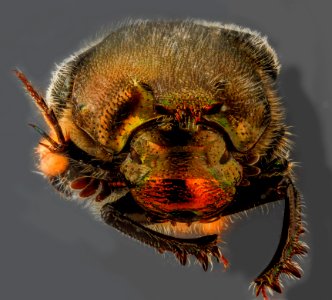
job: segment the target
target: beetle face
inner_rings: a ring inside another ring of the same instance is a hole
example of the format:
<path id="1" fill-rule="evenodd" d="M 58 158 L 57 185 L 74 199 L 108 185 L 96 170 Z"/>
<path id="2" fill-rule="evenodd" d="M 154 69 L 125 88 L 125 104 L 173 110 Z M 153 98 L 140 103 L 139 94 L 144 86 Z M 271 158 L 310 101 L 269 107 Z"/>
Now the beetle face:
<path id="1" fill-rule="evenodd" d="M 162 252 L 172 251 L 182 264 L 186 264 L 188 255 L 194 255 L 206 270 L 213 257 L 228 266 L 217 245 L 228 216 L 270 202 L 284 199 L 287 206 L 281 240 L 275 255 L 269 265 L 255 281 L 257 295 L 261 292 L 266 300 L 266 288 L 281 292 L 279 276 L 282 272 L 300 278 L 299 268 L 291 259 L 294 255 L 303 255 L 306 251 L 305 245 L 298 240 L 304 231 L 301 223 L 300 196 L 293 183 L 288 154 L 287 128 L 284 124 L 283 112 L 273 85 L 279 71 L 279 63 L 273 50 L 259 34 L 236 26 L 190 21 L 178 22 L 135 22 L 118 29 L 96 44 L 65 61 L 56 71 L 45 101 L 36 91 L 21 72 L 16 72 L 41 111 L 50 128 L 49 134 L 34 126 L 43 137 L 37 149 L 40 170 L 58 190 L 67 197 L 86 201 L 95 213 L 106 223 Z"/>
<path id="2" fill-rule="evenodd" d="M 259 140 L 269 122 L 269 109 L 262 79 L 262 70 L 258 68 L 243 68 L 244 62 L 253 65 L 253 58 L 239 49 L 233 50 L 237 42 L 229 37 L 220 39 L 230 33 L 219 28 L 192 27 L 187 37 L 179 36 L 179 26 L 175 23 L 166 25 L 170 31 L 157 37 L 158 25 L 154 27 L 144 26 L 136 28 L 136 35 L 144 37 L 136 40 L 134 44 L 129 41 L 128 30 L 118 30 L 84 55 L 82 62 L 77 67 L 71 93 L 73 119 L 77 126 L 89 135 L 99 146 L 103 147 L 116 156 L 120 153 L 127 153 L 126 159 L 122 162 L 119 170 L 127 180 L 130 191 L 137 203 L 150 213 L 162 219 L 171 219 L 175 221 L 183 221 L 208 220 L 220 214 L 221 210 L 231 202 L 242 179 L 242 165 L 234 159 L 232 152 L 237 153 L 248 152 Z M 193 44 L 193 38 L 199 35 L 206 35 L 207 43 Z"/>
<path id="3" fill-rule="evenodd" d="M 137 134 L 132 141 L 130 147 L 130 152 L 120 169 L 132 186 L 131 192 L 135 200 L 148 211 L 157 215 L 161 218 L 187 222 L 212 218 L 219 214 L 222 209 L 231 202 L 235 193 L 235 188 L 241 180 L 242 167 L 229 153 L 222 134 L 203 125 L 193 124 L 192 129 L 180 128 L 177 122 L 172 123 L 166 122 L 153 129 L 148 128 Z"/>

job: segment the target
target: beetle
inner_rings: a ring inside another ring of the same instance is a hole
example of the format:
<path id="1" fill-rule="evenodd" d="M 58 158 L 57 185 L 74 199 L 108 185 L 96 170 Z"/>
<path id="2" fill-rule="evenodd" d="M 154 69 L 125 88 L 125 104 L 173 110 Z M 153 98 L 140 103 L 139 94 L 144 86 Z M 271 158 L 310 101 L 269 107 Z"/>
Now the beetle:
<path id="1" fill-rule="evenodd" d="M 289 157 L 290 146 L 289 131 L 284 119 L 284 113 L 275 86 L 280 67 L 276 53 L 259 33 L 239 26 L 193 20 L 179 21 L 140 21 L 130 22 L 117 28 L 103 38 L 66 59 L 55 71 L 45 98 L 39 94 L 21 71 L 16 70 L 16 74 L 38 107 L 49 128 L 47 132 L 35 125 L 31 125 L 43 136 L 36 149 L 39 162 L 37 167 L 53 186 L 67 198 L 85 202 L 98 218 L 122 232 L 162 252 L 173 252 L 182 265 L 186 264 L 189 255 L 196 257 L 205 271 L 214 259 L 227 267 L 228 263 L 218 246 L 230 216 L 261 205 L 281 200 L 285 201 L 283 225 L 279 244 L 271 261 L 253 282 L 257 296 L 261 293 L 266 300 L 270 291 L 282 292 L 280 274 L 301 278 L 301 269 L 292 257 L 306 255 L 307 246 L 299 237 L 305 232 L 301 212 L 301 196 L 294 183 L 293 166 Z"/>

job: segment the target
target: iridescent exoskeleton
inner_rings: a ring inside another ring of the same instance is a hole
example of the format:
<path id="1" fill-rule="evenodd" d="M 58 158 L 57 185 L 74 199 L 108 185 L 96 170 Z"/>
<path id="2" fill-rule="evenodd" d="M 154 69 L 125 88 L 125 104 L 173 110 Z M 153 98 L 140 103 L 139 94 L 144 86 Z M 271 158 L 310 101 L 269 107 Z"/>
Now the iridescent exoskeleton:
<path id="1" fill-rule="evenodd" d="M 301 219 L 301 196 L 295 187 L 289 155 L 288 129 L 284 122 L 284 113 L 274 86 L 280 69 L 275 52 L 258 32 L 232 25 L 195 21 L 135 21 L 119 27 L 102 39 L 65 60 L 56 70 L 44 100 L 20 71 L 16 72 L 41 111 L 49 127 L 48 133 L 33 125 L 43 135 L 37 150 L 39 158 L 38 168 L 55 188 L 67 197 L 84 201 L 101 220 L 128 235 L 163 252 L 172 251 L 182 264 L 186 264 L 188 254 L 196 257 L 206 271 L 213 259 L 227 266 L 227 261 L 218 246 L 229 216 L 267 203 L 281 200 L 285 201 L 283 226 L 279 245 L 270 263 L 254 281 L 256 292 L 267 298 L 266 288 L 281 292 L 280 275 L 285 274 L 301 278 L 300 267 L 292 259 L 294 255 L 305 255 L 307 246 L 298 239 L 304 231 Z"/>

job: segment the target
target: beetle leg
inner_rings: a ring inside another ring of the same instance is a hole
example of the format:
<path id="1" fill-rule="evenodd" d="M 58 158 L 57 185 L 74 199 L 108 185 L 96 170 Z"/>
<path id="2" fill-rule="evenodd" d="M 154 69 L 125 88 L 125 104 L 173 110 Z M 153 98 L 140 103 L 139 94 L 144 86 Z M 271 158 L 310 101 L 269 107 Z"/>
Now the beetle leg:
<path id="1" fill-rule="evenodd" d="M 282 291 L 279 276 L 284 273 L 289 276 L 300 278 L 301 276 L 301 269 L 296 262 L 292 261 L 292 257 L 295 255 L 305 255 L 307 251 L 307 247 L 303 242 L 299 241 L 299 235 L 305 232 L 301 220 L 301 196 L 293 184 L 290 178 L 286 178 L 278 185 L 278 192 L 282 195 L 285 200 L 285 207 L 283 224 L 281 236 L 278 247 L 270 263 L 254 281 L 256 296 L 258 296 L 261 292 L 265 300 L 266 298 L 267 300 L 266 289 L 271 289 L 279 293 Z"/>
<path id="2" fill-rule="evenodd" d="M 237 195 L 230 206 L 225 208 L 222 212 L 222 216 L 232 215 L 265 204 L 285 199 L 284 219 L 281 236 L 278 247 L 270 263 L 265 269 L 254 281 L 255 290 L 257 297 L 261 292 L 264 299 L 267 300 L 267 290 L 273 290 L 281 294 L 282 288 L 279 277 L 282 273 L 299 278 L 301 277 L 300 268 L 297 263 L 292 261 L 293 255 L 304 255 L 307 251 L 307 247 L 304 242 L 299 241 L 299 236 L 305 231 L 301 221 L 301 197 L 290 178 L 279 175 L 274 176 L 265 176 L 258 179 L 252 180 L 250 186 L 242 187 L 238 187 Z"/>
<path id="3" fill-rule="evenodd" d="M 218 235 L 211 235 L 190 239 L 185 239 L 168 236 L 152 230 L 136 222 L 127 216 L 127 215 L 120 212 L 112 205 L 114 204 L 107 203 L 102 207 L 101 214 L 102 219 L 109 225 L 139 241 L 155 248 L 160 252 L 169 251 L 173 253 L 183 266 L 186 264 L 188 255 L 192 255 L 195 256 L 202 266 L 205 271 L 207 270 L 212 257 L 215 257 L 218 262 L 222 262 L 225 264 L 226 261 L 217 245 L 219 241 Z"/>

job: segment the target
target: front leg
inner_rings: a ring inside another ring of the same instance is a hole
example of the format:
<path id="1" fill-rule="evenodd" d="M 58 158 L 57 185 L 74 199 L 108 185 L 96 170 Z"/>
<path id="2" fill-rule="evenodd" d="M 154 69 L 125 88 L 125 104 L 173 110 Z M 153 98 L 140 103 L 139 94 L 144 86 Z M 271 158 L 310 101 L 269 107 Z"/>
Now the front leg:
<path id="1" fill-rule="evenodd" d="M 118 230 L 143 243 L 155 248 L 160 252 L 169 251 L 173 253 L 183 266 L 187 263 L 187 255 L 191 255 L 195 256 L 202 266 L 205 271 L 207 270 L 212 257 L 216 258 L 218 262 L 222 262 L 226 268 L 227 262 L 217 245 L 219 241 L 218 236 L 216 234 L 204 236 L 197 238 L 183 239 L 185 238 L 178 238 L 162 234 L 158 232 L 154 231 L 135 221 L 126 214 L 123 213 L 112 204 L 109 203 L 104 205 L 101 211 L 101 216 L 105 223 L 112 226 Z"/>
<path id="2" fill-rule="evenodd" d="M 283 224 L 281 236 L 278 247 L 270 263 L 254 281 L 256 296 L 262 293 L 264 299 L 268 299 L 266 289 L 271 289 L 281 294 L 280 274 L 285 274 L 292 277 L 293 276 L 299 278 L 301 277 L 301 268 L 296 262 L 292 261 L 294 255 L 304 256 L 307 252 L 307 245 L 299 240 L 299 236 L 305 231 L 301 220 L 301 197 L 290 178 L 287 177 L 279 183 L 277 191 L 285 200 L 285 207 Z"/>
<path id="3" fill-rule="evenodd" d="M 307 245 L 299 240 L 299 236 L 304 233 L 304 229 L 301 218 L 301 197 L 293 183 L 289 175 L 289 167 L 287 162 L 277 169 L 273 164 L 270 171 L 262 174 L 258 178 L 250 177 L 250 185 L 238 187 L 236 196 L 232 203 L 222 211 L 222 216 L 231 215 L 269 203 L 282 200 L 285 200 L 285 207 L 282 231 L 278 247 L 272 259 L 268 265 L 253 282 L 255 289 L 256 297 L 261 293 L 264 299 L 268 299 L 267 294 L 267 290 L 272 290 L 281 293 L 282 291 L 280 280 L 280 275 L 285 274 L 289 276 L 301 277 L 300 268 L 298 264 L 292 260 L 294 255 L 304 256 L 307 251 Z M 263 170 L 269 169 L 265 167 Z"/>

